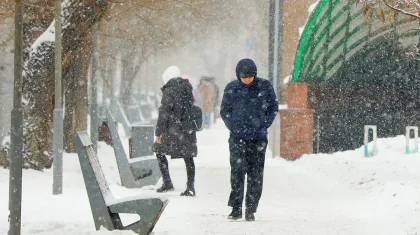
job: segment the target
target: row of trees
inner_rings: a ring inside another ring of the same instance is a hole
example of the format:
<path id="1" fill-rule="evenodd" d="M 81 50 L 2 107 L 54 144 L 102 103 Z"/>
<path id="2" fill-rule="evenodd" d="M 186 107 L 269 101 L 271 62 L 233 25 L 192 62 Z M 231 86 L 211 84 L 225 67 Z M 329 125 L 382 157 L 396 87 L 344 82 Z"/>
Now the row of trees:
<path id="1" fill-rule="evenodd" d="M 217 74 L 227 63 L 229 49 L 205 40 L 219 34 L 219 39 L 233 41 L 237 38 L 248 32 L 263 37 L 268 34 L 268 2 L 255 0 L 242 1 L 238 0 L 210 1 L 203 0 L 165 1 L 148 0 L 138 1 L 121 0 L 117 2 L 106 0 L 67 0 L 62 3 L 63 31 L 63 91 L 65 103 L 64 137 L 65 151 L 74 152 L 72 133 L 86 129 L 88 108 L 88 72 L 91 58 L 92 34 L 92 26 L 98 23 L 100 27 L 99 68 L 104 88 L 105 94 L 119 93 L 122 105 L 128 105 L 134 81 L 141 73 L 141 69 L 145 62 L 158 53 L 162 54 L 189 45 L 197 51 L 207 72 Z M 23 88 L 25 115 L 25 135 L 24 144 L 25 166 L 39 170 L 51 166 L 52 113 L 54 106 L 54 47 L 53 34 L 54 0 L 33 0 L 25 2 L 24 34 L 24 53 L 25 67 Z M 419 2 L 415 0 L 350 0 L 356 4 L 364 4 L 367 16 L 374 13 L 382 16 L 384 20 L 393 18 L 398 13 L 410 15 L 414 18 L 419 18 Z M 10 45 L 12 38 L 14 0 L 2 0 L 0 4 L 0 27 L 10 33 L 0 35 L 0 48 L 11 55 Z M 0 78 L 3 82 L 9 80 L 2 71 L 11 70 L 9 61 L 0 61 Z M 121 69 L 119 91 L 115 91 L 116 75 Z M 0 154 L 0 165 L 7 166 L 6 153 Z M 0 95 L 6 91 L 3 86 Z M 257 22 L 258 27 L 249 22 Z M 217 59 L 211 60 L 216 53 Z"/>
<path id="2" fill-rule="evenodd" d="M 116 73 L 121 69 L 120 101 L 127 106 L 131 95 L 133 82 L 138 75 L 142 64 L 158 51 L 162 52 L 196 42 L 222 29 L 233 34 L 240 34 L 242 28 L 235 27 L 247 16 L 242 13 L 249 11 L 249 6 L 255 6 L 259 2 L 252 0 L 245 4 L 241 0 L 221 1 L 191 0 L 177 1 L 157 1 L 153 0 L 135 1 L 120 1 L 116 3 L 106 0 L 67 0 L 62 3 L 63 37 L 63 91 L 65 106 L 64 129 L 64 146 L 66 152 L 75 152 L 72 136 L 75 131 L 85 130 L 87 126 L 88 102 L 88 79 L 92 48 L 92 29 L 95 24 L 99 23 L 100 47 L 99 45 L 100 71 L 105 91 L 109 94 L 114 93 Z M 52 165 L 52 115 L 54 107 L 54 21 L 54 0 L 33 0 L 25 3 L 24 32 L 24 68 L 23 101 L 25 113 L 24 120 L 24 155 L 25 167 L 41 170 Z M 14 2 L 10 0 L 0 2 L 0 23 L 12 19 Z M 7 166 L 6 153 L 0 154 L 0 165 Z M 6 44 L 9 39 L 4 39 Z"/>
<path id="3" fill-rule="evenodd" d="M 156 59 L 156 53 L 164 54 L 187 45 L 197 51 L 203 66 L 211 74 L 218 74 L 227 63 L 229 48 L 217 45 L 207 39 L 219 35 L 218 39 L 227 40 L 233 45 L 235 39 L 249 32 L 255 36 L 264 38 L 268 25 L 268 1 L 249 0 L 245 1 L 238 0 L 208 1 L 204 0 L 164 1 L 149 0 L 135 1 L 122 0 L 117 2 L 106 0 L 88 0 L 84 1 L 66 0 L 63 4 L 63 91 L 65 103 L 64 137 L 65 151 L 74 152 L 72 133 L 86 129 L 88 108 L 88 73 L 91 57 L 92 37 L 91 33 L 93 25 L 98 23 L 100 27 L 99 68 L 105 94 L 119 93 L 121 104 L 128 105 L 135 79 L 142 73 L 141 69 L 145 61 L 149 61 L 153 55 Z M 25 137 L 24 142 L 25 166 L 40 170 L 51 165 L 52 113 L 54 106 L 54 41 L 50 39 L 53 34 L 54 0 L 32 0 L 25 3 L 24 33 L 24 53 L 25 67 L 23 88 L 25 115 Z M 1 57 L 6 59 L 0 60 L 0 78 L 3 84 L 11 81 L 11 77 L 6 76 L 12 71 L 11 42 L 13 38 L 13 22 L 14 0 L 2 0 L 0 4 L 0 27 L 5 34 L 0 35 L 0 48 L 7 56 Z M 365 15 L 378 14 L 385 20 L 392 20 L 397 12 L 419 18 L 419 0 L 349 0 L 355 4 L 365 4 Z M 0 165 L 7 166 L 6 153 L 0 154 Z M 115 91 L 116 75 L 120 71 L 119 91 Z M 7 86 L 2 86 L 0 96 L 8 91 Z M 3 114 L 0 120 L 0 134 L 2 121 L 7 115 Z M 212 60 L 216 53 L 217 58 Z"/>

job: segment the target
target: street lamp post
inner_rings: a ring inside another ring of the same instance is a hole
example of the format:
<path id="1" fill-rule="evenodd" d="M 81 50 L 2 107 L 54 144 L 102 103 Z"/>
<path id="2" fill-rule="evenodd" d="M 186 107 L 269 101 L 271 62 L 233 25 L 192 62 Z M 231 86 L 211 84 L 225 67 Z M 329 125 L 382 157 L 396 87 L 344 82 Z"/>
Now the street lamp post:
<path id="1" fill-rule="evenodd" d="M 278 99 L 280 105 L 282 101 L 282 82 L 281 75 L 282 55 L 281 50 L 283 27 L 283 2 L 280 0 L 270 0 L 270 11 L 269 24 L 270 28 L 269 43 L 269 80 L 271 80 L 276 94 L 277 94 Z M 277 131 L 277 122 L 275 121 L 272 126 L 273 130 L 272 141 L 272 157 L 275 158 L 276 154 L 276 147 L 277 137 L 276 139 Z"/>
<path id="2" fill-rule="evenodd" d="M 91 77 L 91 96 L 90 107 L 91 105 L 90 112 L 91 122 L 90 129 L 91 139 L 94 147 L 94 151 L 97 153 L 98 131 L 99 122 L 98 117 L 97 91 L 97 81 L 96 76 L 98 65 L 98 24 L 96 23 L 93 28 L 93 38 L 92 36 L 93 44 L 92 58 Z"/>
<path id="3" fill-rule="evenodd" d="M 63 176 L 63 122 L 62 79 L 62 40 L 61 36 L 62 32 L 61 9 L 61 0 L 56 0 L 55 5 L 55 107 L 53 115 L 53 157 L 54 155 L 53 164 L 53 195 L 57 195 L 62 194 Z"/>
<path id="4" fill-rule="evenodd" d="M 22 175 L 23 153 L 23 121 L 22 94 L 23 49 L 23 0 L 15 0 L 15 29 L 14 52 L 14 85 L 13 108 L 11 114 L 11 135 L 10 158 L 9 193 L 9 208 L 10 212 L 9 219 L 10 224 L 8 235 L 21 235 L 21 217 L 22 195 Z"/>
<path id="5" fill-rule="evenodd" d="M 269 0 L 270 4 L 269 5 L 269 35 L 268 62 L 269 62 L 268 66 L 268 77 L 269 81 L 273 83 L 273 76 L 274 56 L 274 33 L 275 9 L 276 3 L 275 5 L 276 0 Z"/>

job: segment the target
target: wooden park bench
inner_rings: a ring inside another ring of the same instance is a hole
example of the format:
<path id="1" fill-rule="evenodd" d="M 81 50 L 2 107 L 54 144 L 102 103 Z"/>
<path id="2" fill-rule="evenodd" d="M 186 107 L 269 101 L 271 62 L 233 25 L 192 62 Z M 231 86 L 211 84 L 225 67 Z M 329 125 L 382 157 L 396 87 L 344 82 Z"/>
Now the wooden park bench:
<path id="1" fill-rule="evenodd" d="M 75 133 L 75 142 L 89 200 L 96 230 L 99 230 L 102 226 L 109 230 L 131 230 L 141 235 L 148 235 L 153 229 L 163 211 L 168 203 L 167 199 L 158 198 L 132 197 L 128 199 L 115 199 L 112 194 L 109 188 L 97 156 L 94 151 L 92 143 L 87 133 L 86 131 Z M 119 213 L 123 213 L 136 214 L 140 216 L 139 220 L 127 226 L 123 225 L 120 218 Z"/>
<path id="2" fill-rule="evenodd" d="M 125 151 L 118 133 L 117 123 L 109 110 L 107 112 L 107 122 L 111 137 L 112 141 L 117 164 L 121 180 L 122 185 L 128 188 L 139 188 L 150 185 L 154 185 L 157 183 L 161 176 L 158 163 L 156 158 L 153 154 L 149 156 L 141 157 L 136 158 L 129 162 Z"/>

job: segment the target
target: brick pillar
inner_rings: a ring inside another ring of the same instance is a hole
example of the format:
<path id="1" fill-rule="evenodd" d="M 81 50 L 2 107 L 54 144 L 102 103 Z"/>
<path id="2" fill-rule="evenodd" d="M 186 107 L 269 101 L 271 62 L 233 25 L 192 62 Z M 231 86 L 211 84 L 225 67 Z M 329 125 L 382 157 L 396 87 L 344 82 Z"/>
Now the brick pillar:
<path id="1" fill-rule="evenodd" d="M 314 110 L 307 108 L 307 84 L 303 83 L 291 83 L 288 87 L 288 108 L 280 111 L 280 156 L 289 160 L 294 160 L 300 157 L 304 154 L 308 154 L 313 153 L 313 137 L 312 132 L 314 123 L 313 118 Z"/>
<path id="2" fill-rule="evenodd" d="M 288 109 L 306 109 L 307 107 L 307 93 L 308 91 L 307 84 L 303 83 L 290 83 L 288 86 Z"/>

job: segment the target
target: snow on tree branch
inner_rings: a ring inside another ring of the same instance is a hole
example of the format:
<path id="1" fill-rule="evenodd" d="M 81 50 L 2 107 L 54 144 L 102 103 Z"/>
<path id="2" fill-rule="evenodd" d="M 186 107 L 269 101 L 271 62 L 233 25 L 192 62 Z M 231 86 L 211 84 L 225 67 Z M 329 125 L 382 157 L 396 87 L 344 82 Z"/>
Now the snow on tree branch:
<path id="1" fill-rule="evenodd" d="M 43 34 L 37 38 L 35 42 L 31 45 L 29 55 L 29 59 L 25 62 L 24 69 L 24 76 L 31 75 L 35 72 L 37 72 L 39 68 L 38 64 L 41 64 L 47 54 L 48 54 L 45 48 L 55 48 L 55 19 Z M 71 4 L 71 0 L 66 0 L 62 2 L 62 8 L 61 12 L 63 25 L 63 34 L 65 30 L 70 26 L 70 20 L 72 13 L 70 10 Z M 32 65 L 36 66 L 28 66 L 30 61 Z"/>

